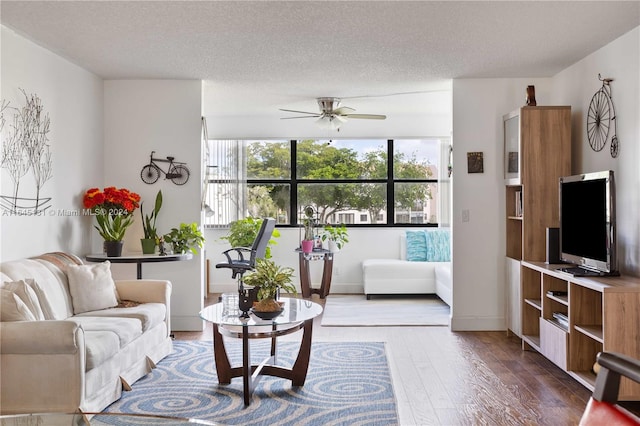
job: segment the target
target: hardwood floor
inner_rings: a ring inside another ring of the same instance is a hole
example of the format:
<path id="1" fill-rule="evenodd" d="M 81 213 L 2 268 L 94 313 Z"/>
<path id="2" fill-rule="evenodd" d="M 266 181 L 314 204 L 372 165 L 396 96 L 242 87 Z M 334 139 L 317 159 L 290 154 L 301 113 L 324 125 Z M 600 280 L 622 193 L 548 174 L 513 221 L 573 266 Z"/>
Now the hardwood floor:
<path id="1" fill-rule="evenodd" d="M 385 342 L 397 402 L 400 425 L 577 425 L 590 395 L 590 392 L 537 352 L 522 351 L 519 338 L 507 336 L 506 332 L 452 332 L 446 327 L 322 327 L 318 317 L 314 323 L 313 341 L 372 341 Z M 175 332 L 175 338 L 181 340 L 212 340 L 212 330 L 209 324 L 204 332 Z M 291 341 L 299 338 L 299 333 L 283 338 Z M 211 303 L 217 302 L 217 296 L 208 298 Z M 313 300 L 324 303 L 314 295 Z"/>

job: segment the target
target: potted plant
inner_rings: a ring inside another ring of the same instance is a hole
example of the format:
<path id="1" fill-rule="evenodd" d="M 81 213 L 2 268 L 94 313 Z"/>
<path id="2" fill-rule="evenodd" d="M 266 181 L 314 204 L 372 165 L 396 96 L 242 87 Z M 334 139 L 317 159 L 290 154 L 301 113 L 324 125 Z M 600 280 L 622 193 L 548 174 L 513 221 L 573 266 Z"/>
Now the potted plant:
<path id="1" fill-rule="evenodd" d="M 133 222 L 132 212 L 139 207 L 140 196 L 136 193 L 130 191 L 124 188 L 107 187 L 102 191 L 98 188 L 92 188 L 86 191 L 83 197 L 83 204 L 86 209 L 90 209 L 92 213 L 96 218 L 97 224 L 96 228 L 101 236 L 104 240 L 104 246 L 107 256 L 117 257 L 121 256 L 124 236 L 127 229 Z"/>
<path id="2" fill-rule="evenodd" d="M 305 253 L 309 253 L 313 250 L 314 242 L 314 228 L 317 221 L 315 217 L 315 209 L 311 206 L 307 206 L 303 208 L 304 217 L 302 218 L 302 222 L 304 229 L 304 235 L 301 244 L 302 251 Z"/>
<path id="3" fill-rule="evenodd" d="M 173 252 L 179 254 L 183 254 L 189 251 L 194 254 L 197 254 L 197 248 L 202 248 L 205 240 L 202 233 L 195 222 L 189 224 L 181 223 L 179 228 L 172 228 L 170 232 L 164 235 L 164 242 L 171 244 L 173 248 Z"/>
<path id="4" fill-rule="evenodd" d="M 346 227 L 343 223 L 339 226 L 325 225 L 321 234 L 321 238 L 323 242 L 327 242 L 328 248 L 331 252 L 338 252 L 348 241 L 348 232 Z"/>
<path id="5" fill-rule="evenodd" d="M 251 247 L 257 235 L 262 223 L 262 219 L 258 218 L 248 217 L 247 218 L 241 219 L 231 222 L 229 232 L 226 236 L 221 237 L 221 239 L 226 240 L 230 243 L 231 247 Z M 271 252 L 271 246 L 278 244 L 275 239 L 280 237 L 280 233 L 277 228 L 273 230 L 272 236 L 266 249 L 265 258 L 269 259 L 272 257 Z"/>
<path id="6" fill-rule="evenodd" d="M 244 278 L 244 284 L 257 288 L 257 301 L 253 308 L 254 313 L 261 318 L 272 317 L 278 316 L 268 315 L 260 315 L 263 313 L 279 314 L 282 310 L 282 306 L 276 301 L 280 289 L 293 294 L 297 294 L 297 290 L 292 283 L 292 277 L 294 272 L 293 268 L 280 266 L 270 259 L 257 259 L 254 271 L 247 273 Z"/>
<path id="7" fill-rule="evenodd" d="M 158 236 L 156 226 L 157 217 L 162 205 L 163 200 L 161 190 L 156 194 L 154 209 L 150 215 L 145 215 L 143 211 L 143 203 L 141 203 L 140 210 L 142 221 L 144 237 L 141 241 L 142 249 L 143 254 L 154 254 Z"/>

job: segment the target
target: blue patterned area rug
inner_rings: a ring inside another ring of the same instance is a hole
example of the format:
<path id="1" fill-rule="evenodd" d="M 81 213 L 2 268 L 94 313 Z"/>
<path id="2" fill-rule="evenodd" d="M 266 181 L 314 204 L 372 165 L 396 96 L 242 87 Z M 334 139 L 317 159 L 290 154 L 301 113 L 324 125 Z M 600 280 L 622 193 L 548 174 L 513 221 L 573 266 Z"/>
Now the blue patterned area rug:
<path id="1" fill-rule="evenodd" d="M 152 414 L 202 419 L 226 425 L 383 425 L 398 425 L 398 420 L 394 393 L 383 343 L 359 342 L 355 343 L 335 342 L 313 342 L 308 374 L 304 386 L 294 388 L 289 380 L 266 376 L 258 384 L 249 407 L 244 407 L 242 395 L 242 378 L 234 378 L 230 385 L 218 385 L 213 358 L 212 341 L 174 341 L 174 352 L 158 364 L 157 368 L 132 386 L 132 391 L 124 392 L 122 398 L 107 408 L 105 412 Z M 278 365 L 291 366 L 297 354 L 299 342 L 278 342 Z M 241 352 L 240 339 L 226 339 L 225 343 L 232 366 L 241 365 Z M 256 364 L 269 354 L 268 340 L 251 341 L 252 358 Z"/>

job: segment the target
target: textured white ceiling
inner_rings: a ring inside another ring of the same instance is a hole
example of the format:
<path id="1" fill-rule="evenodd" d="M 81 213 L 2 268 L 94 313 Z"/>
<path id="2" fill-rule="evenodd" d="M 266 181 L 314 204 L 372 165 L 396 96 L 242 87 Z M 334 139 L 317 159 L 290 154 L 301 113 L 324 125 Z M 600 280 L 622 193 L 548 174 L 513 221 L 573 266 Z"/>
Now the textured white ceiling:
<path id="1" fill-rule="evenodd" d="M 449 87 L 447 80 L 454 78 L 489 77 L 540 77 L 551 76 L 640 24 L 640 2 L 586 1 L 470 2 L 448 1 L 288 1 L 1 1 L 0 17 L 3 24 L 46 48 L 107 79 L 205 79 L 205 115 L 227 115 L 280 114 L 278 108 L 317 110 L 314 99 L 321 96 L 358 97 L 343 102 L 363 113 L 415 112 L 425 110 L 440 94 L 427 93 Z M 406 93 L 402 96 L 376 96 Z"/>

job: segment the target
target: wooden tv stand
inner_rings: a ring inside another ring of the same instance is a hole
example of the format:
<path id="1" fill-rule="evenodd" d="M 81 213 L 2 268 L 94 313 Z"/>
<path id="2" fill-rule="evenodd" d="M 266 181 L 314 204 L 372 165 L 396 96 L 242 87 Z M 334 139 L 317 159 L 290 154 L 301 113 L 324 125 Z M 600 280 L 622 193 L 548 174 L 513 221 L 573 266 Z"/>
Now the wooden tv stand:
<path id="1" fill-rule="evenodd" d="M 593 392 L 596 377 L 592 370 L 598 352 L 604 351 L 621 353 L 640 360 L 640 278 L 620 276 L 616 277 L 575 277 L 559 270 L 563 265 L 549 265 L 543 262 L 521 261 L 522 342 L 524 350 L 535 349 Z M 620 400 L 640 401 L 640 385 L 623 377 L 620 389 Z M 564 325 L 553 315 L 558 312 L 567 315 L 568 324 Z"/>

